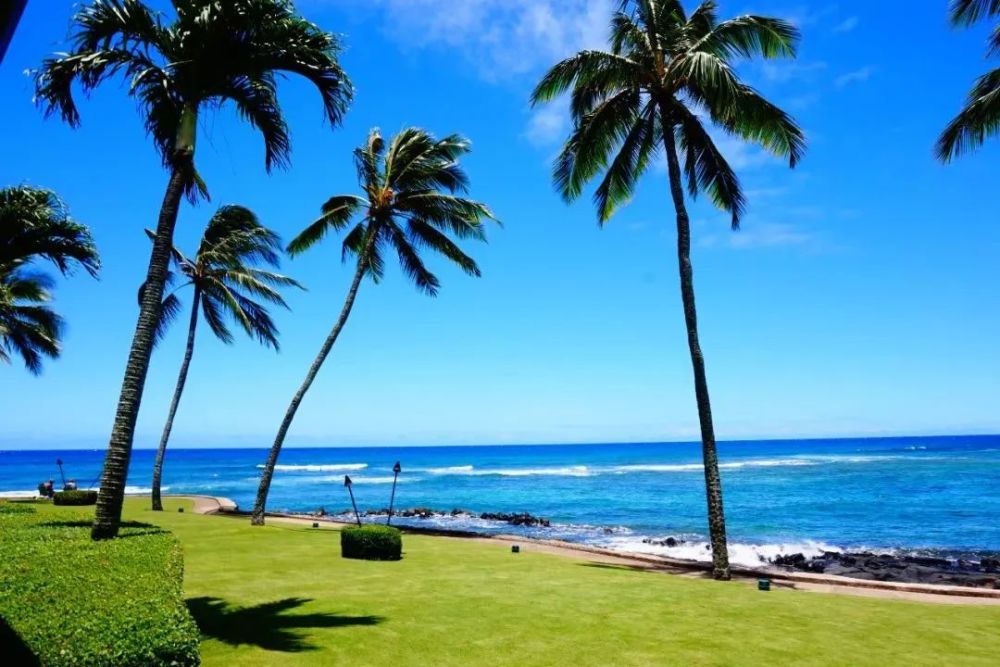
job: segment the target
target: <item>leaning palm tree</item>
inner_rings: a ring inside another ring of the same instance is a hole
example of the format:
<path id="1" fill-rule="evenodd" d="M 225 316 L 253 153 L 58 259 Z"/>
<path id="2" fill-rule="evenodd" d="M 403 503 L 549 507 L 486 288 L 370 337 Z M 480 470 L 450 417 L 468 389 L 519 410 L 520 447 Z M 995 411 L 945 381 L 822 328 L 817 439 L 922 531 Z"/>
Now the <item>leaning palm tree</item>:
<path id="1" fill-rule="evenodd" d="M 377 283 L 383 276 L 385 251 L 395 251 L 404 274 L 425 294 L 435 297 L 440 286 L 439 280 L 425 265 L 419 250 L 426 248 L 441 254 L 469 275 L 480 276 L 478 265 L 448 237 L 449 233 L 461 239 L 485 240 L 484 221 L 495 219 L 486 205 L 462 196 L 468 189 L 468 178 L 457 160 L 470 151 L 470 143 L 456 134 L 439 140 L 419 128 L 409 128 L 400 132 L 386 145 L 377 128 L 370 131 L 366 144 L 353 151 L 362 195 L 334 195 L 321 207 L 322 214 L 289 244 L 288 251 L 293 257 L 311 248 L 330 231 L 341 231 L 354 223 L 342 242 L 342 259 L 356 256 L 356 269 L 340 314 L 287 409 L 263 469 L 251 521 L 254 526 L 264 524 L 266 502 L 275 467 L 284 441 L 298 408 L 346 323 L 365 274 Z"/>
<path id="2" fill-rule="evenodd" d="M 690 225 L 684 197 L 684 175 L 690 197 L 705 190 L 716 205 L 730 214 L 733 228 L 738 228 L 746 203 L 737 177 L 705 126 L 709 122 L 730 135 L 756 143 L 795 166 L 804 150 L 803 134 L 791 118 L 738 78 L 731 64 L 732 58 L 758 55 L 768 58 L 794 55 L 798 31 L 784 20 L 748 15 L 719 23 L 714 2 L 704 2 L 688 16 L 678 0 L 623 0 L 611 20 L 610 51 L 585 50 L 553 66 L 532 93 L 533 105 L 550 101 L 569 91 L 574 128 L 554 166 L 554 182 L 566 201 L 578 198 L 589 179 L 605 172 L 593 198 L 602 225 L 627 201 L 660 147 L 665 151 L 669 183 L 675 212 L 681 292 L 700 425 L 714 575 L 721 580 L 730 577 L 720 475 L 705 366 L 698 333 L 690 249 Z"/>
<path id="3" fill-rule="evenodd" d="M 946 163 L 964 153 L 970 152 L 980 147 L 990 137 L 1000 133 L 1000 66 L 979 77 L 968 94 L 965 106 L 940 135 L 935 150 L 938 159 Z M 953 0 L 951 4 L 951 20 L 954 25 L 969 26 L 982 18 L 1000 16 L 1000 0 Z M 1000 25 L 996 25 L 989 39 L 987 55 L 1000 55 Z"/>
<path id="4" fill-rule="evenodd" d="M 101 263 L 89 229 L 71 218 L 67 206 L 54 192 L 40 188 L 19 186 L 0 189 L 0 362 L 10 363 L 12 355 L 20 356 L 30 373 L 41 373 L 43 357 L 56 358 L 60 352 L 60 337 L 63 326 L 62 320 L 47 304 L 51 299 L 52 278 L 28 267 L 39 261 L 50 261 L 65 276 L 80 266 L 95 278 Z"/>
<path id="5" fill-rule="evenodd" d="M 339 41 L 299 16 L 288 0 L 173 0 L 174 20 L 168 23 L 138 0 L 96 0 L 76 13 L 71 51 L 48 58 L 36 75 L 36 98 L 47 114 L 57 113 L 73 127 L 80 121 L 72 90 L 75 81 L 87 93 L 121 72 L 129 82 L 129 94 L 137 100 L 148 132 L 170 175 L 160 210 L 138 320 L 132 342 L 103 471 L 92 536 L 101 539 L 117 536 L 135 426 L 160 313 L 180 199 L 185 193 L 192 201 L 208 192 L 194 165 L 196 132 L 201 111 L 232 101 L 241 117 L 264 135 L 266 169 L 288 164 L 290 149 L 288 130 L 276 97 L 278 75 L 289 72 L 305 78 L 320 92 L 327 120 L 338 125 L 351 97 L 351 87 L 338 62 Z"/>
<path id="6" fill-rule="evenodd" d="M 210 220 L 194 258 L 188 258 L 175 248 L 172 255 L 178 272 L 187 280 L 164 299 L 164 313 L 175 313 L 176 291 L 187 286 L 193 287 L 192 302 L 185 352 L 155 459 L 151 486 L 152 510 L 162 512 L 161 487 L 163 463 L 175 416 L 182 396 L 194 350 L 199 311 L 216 338 L 227 344 L 234 342 L 228 319 L 240 326 L 248 336 L 254 337 L 262 344 L 278 349 L 277 329 L 262 301 L 288 308 L 277 287 L 300 286 L 296 281 L 272 271 L 256 268 L 254 264 L 260 262 L 273 267 L 279 265 L 280 240 L 277 234 L 263 226 L 250 209 L 232 205 L 221 207 Z M 152 239 L 156 235 L 147 231 Z"/>

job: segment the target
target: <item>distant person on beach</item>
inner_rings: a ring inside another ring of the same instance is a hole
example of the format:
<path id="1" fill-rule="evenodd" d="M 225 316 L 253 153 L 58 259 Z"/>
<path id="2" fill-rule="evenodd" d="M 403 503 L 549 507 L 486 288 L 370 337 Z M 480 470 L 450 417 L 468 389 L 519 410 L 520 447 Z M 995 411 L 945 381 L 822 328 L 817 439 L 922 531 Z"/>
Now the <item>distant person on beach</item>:
<path id="1" fill-rule="evenodd" d="M 71 479 L 64 484 L 64 491 L 74 491 L 78 489 L 75 479 Z"/>
<path id="2" fill-rule="evenodd" d="M 50 479 L 44 483 L 43 487 L 44 491 L 44 496 L 50 498 L 54 497 L 54 480 Z"/>

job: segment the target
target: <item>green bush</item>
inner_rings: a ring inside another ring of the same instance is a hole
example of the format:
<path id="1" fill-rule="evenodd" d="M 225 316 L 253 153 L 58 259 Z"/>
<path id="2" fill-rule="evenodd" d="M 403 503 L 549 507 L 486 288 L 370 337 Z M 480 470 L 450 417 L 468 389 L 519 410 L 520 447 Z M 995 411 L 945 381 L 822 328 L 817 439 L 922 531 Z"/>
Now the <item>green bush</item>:
<path id="1" fill-rule="evenodd" d="M 90 539 L 91 517 L 74 510 L 23 512 L 0 511 L 0 636 L 0 644 L 16 645 L 35 656 L 37 663 L 46 666 L 129 667 L 151 665 L 198 666 L 199 632 L 184 603 L 182 588 L 183 558 L 180 545 L 170 533 L 146 524 L 125 523 L 118 539 L 95 542 Z"/>
<path id="2" fill-rule="evenodd" d="M 92 505 L 96 504 L 98 492 L 91 490 L 71 490 L 69 491 L 60 491 L 55 493 L 53 499 L 53 504 L 67 506 L 77 506 Z"/>
<path id="3" fill-rule="evenodd" d="M 351 526 L 343 528 L 341 532 L 341 545 L 342 557 L 349 558 L 372 560 L 400 560 L 402 549 L 402 539 L 401 532 L 394 527 L 374 524 L 359 526 Z"/>

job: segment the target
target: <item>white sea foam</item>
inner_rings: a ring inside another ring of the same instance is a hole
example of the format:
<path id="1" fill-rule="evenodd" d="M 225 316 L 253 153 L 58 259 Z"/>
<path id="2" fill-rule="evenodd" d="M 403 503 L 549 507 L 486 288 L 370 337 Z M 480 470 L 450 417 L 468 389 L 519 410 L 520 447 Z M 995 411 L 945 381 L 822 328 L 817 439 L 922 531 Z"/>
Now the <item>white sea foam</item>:
<path id="1" fill-rule="evenodd" d="M 827 551 L 842 551 L 837 547 L 823 542 L 807 540 L 802 542 L 789 543 L 755 544 L 732 542 L 728 544 L 729 559 L 731 563 L 750 567 L 758 567 L 767 563 L 780 555 L 801 553 L 808 558 L 818 556 Z M 688 541 L 673 547 L 644 543 L 641 538 L 632 536 L 611 538 L 601 541 L 601 546 L 618 551 L 656 555 L 687 560 L 702 561 L 711 561 L 711 552 L 707 541 Z"/>
<path id="2" fill-rule="evenodd" d="M 22 491 L 0 491 L 0 498 L 19 498 L 28 497 L 33 498 L 38 496 L 37 490 L 26 490 Z"/>
<path id="3" fill-rule="evenodd" d="M 330 472 L 360 470 L 367 468 L 369 464 L 363 463 L 353 463 L 349 464 L 318 464 L 288 465 L 278 464 L 274 466 L 275 471 L 296 472 Z M 263 469 L 265 465 L 259 464 L 256 468 Z"/>
<path id="4" fill-rule="evenodd" d="M 152 493 L 152 489 L 148 487 L 136 486 L 128 486 L 128 484 L 125 488 L 125 494 L 132 494 L 143 495 Z M 161 486 L 161 491 L 165 492 L 169 490 L 171 486 Z"/>
<path id="5" fill-rule="evenodd" d="M 351 478 L 353 484 L 391 484 L 394 480 L 394 476 L 373 476 L 369 477 L 361 476 L 355 476 Z M 422 478 L 410 476 L 401 476 L 397 479 L 399 483 L 410 483 L 418 481 Z M 325 481 L 343 481 L 343 477 L 335 477 L 333 478 L 321 478 Z"/>
<path id="6" fill-rule="evenodd" d="M 471 465 L 460 465 L 462 466 L 437 467 L 422 469 L 413 469 L 419 472 L 425 472 L 438 475 L 461 474 L 471 473 L 475 468 Z"/>
<path id="7" fill-rule="evenodd" d="M 472 470 L 464 474 L 483 476 L 496 476 L 513 477 L 536 476 L 554 476 L 587 477 L 592 476 L 595 474 L 586 466 L 578 466 L 533 468 L 519 468 Z"/>

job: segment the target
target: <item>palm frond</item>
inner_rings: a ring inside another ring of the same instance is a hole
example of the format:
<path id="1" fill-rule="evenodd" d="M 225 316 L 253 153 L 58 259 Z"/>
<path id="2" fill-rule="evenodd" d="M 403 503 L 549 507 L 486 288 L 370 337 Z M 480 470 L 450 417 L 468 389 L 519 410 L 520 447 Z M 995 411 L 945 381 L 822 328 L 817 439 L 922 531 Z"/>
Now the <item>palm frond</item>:
<path id="1" fill-rule="evenodd" d="M 436 296 L 441 283 L 435 275 L 428 270 L 405 234 L 393 221 L 386 222 L 387 232 L 396 251 L 403 273 L 410 278 L 419 290 L 431 296 Z"/>
<path id="2" fill-rule="evenodd" d="M 0 267 L 25 263 L 37 258 L 49 261 L 64 275 L 71 273 L 75 267 L 81 267 L 91 275 L 96 277 L 100 268 L 99 254 L 89 229 L 71 218 L 66 204 L 51 190 L 26 186 L 0 188 Z"/>
<path id="3" fill-rule="evenodd" d="M 987 138 L 1000 134 L 1000 68 L 996 68 L 979 78 L 968 95 L 966 104 L 959 113 L 947 126 L 937 141 L 935 151 L 937 158 L 946 163 L 963 154 L 979 148 Z"/>
<path id="4" fill-rule="evenodd" d="M 750 58 L 758 55 L 765 58 L 795 57 L 800 34 L 797 28 L 789 22 L 769 17 L 748 15 L 721 22 L 691 47 L 693 51 L 703 51 L 722 58 L 744 57 Z"/>
<path id="5" fill-rule="evenodd" d="M 409 236 L 413 241 L 433 250 L 450 260 L 466 273 L 479 278 L 481 273 L 477 263 L 441 232 L 425 222 L 420 220 L 410 220 L 408 226 Z"/>
<path id="6" fill-rule="evenodd" d="M 706 191 L 716 206 L 730 214 L 732 227 L 738 229 L 746 204 L 738 178 L 696 116 L 683 109 L 679 109 L 680 121 L 677 132 L 679 146 L 685 157 L 685 168 L 689 181 L 689 190 L 693 195 L 700 191 Z"/>
<path id="7" fill-rule="evenodd" d="M 967 26 L 972 24 L 985 17 L 1000 15 L 1000 0 L 952 0 L 950 7 L 950 16 L 953 24 Z"/>
<path id="8" fill-rule="evenodd" d="M 339 195 L 330 198 L 322 207 L 322 215 L 307 227 L 288 244 L 287 251 L 291 256 L 295 256 L 307 250 L 320 241 L 329 230 L 340 230 L 346 227 L 359 208 L 368 203 L 365 199 L 352 195 Z"/>
<path id="9" fill-rule="evenodd" d="M 617 208 L 631 198 L 636 181 L 642 176 L 650 162 L 657 141 L 661 139 L 661 133 L 657 133 L 656 105 L 650 100 L 635 120 L 621 144 L 617 154 L 608 167 L 604 178 L 595 191 L 594 199 L 598 212 L 598 220 L 603 223 L 610 219 Z"/>

